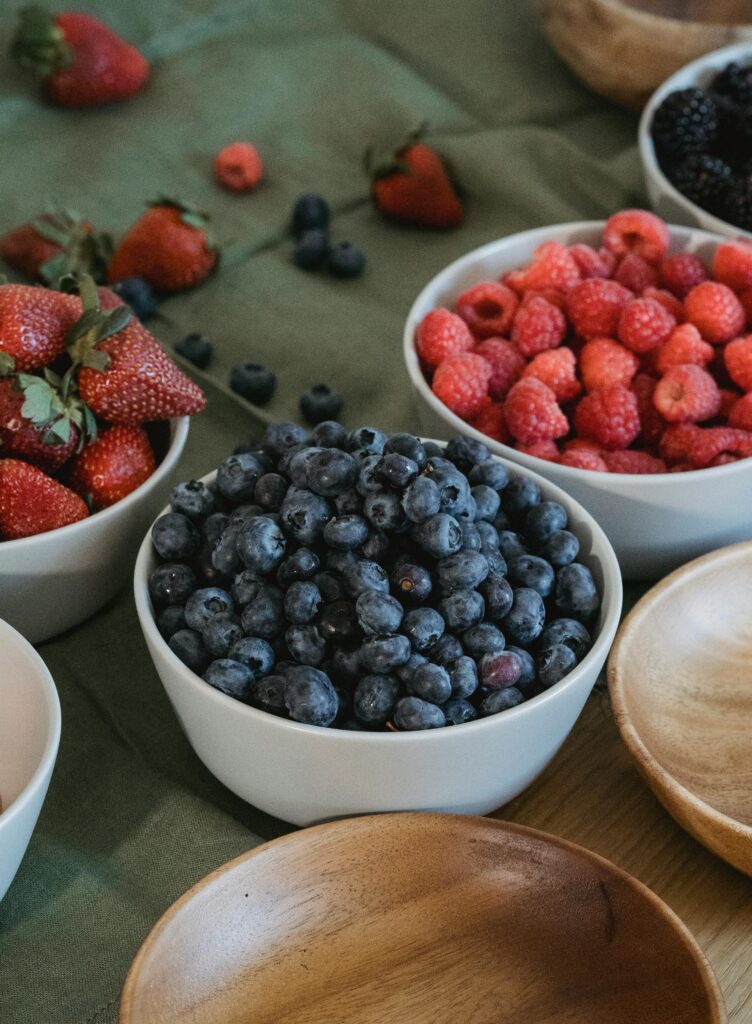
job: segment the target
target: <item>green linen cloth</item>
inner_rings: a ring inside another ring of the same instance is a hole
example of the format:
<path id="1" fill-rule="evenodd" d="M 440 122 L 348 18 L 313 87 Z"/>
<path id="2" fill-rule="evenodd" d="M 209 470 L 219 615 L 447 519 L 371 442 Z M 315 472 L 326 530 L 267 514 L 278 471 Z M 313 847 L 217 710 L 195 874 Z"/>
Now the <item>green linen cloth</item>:
<path id="1" fill-rule="evenodd" d="M 481 243 L 517 230 L 559 221 L 602 217 L 626 204 L 644 203 L 635 144 L 636 120 L 581 88 L 547 47 L 528 4 L 519 0 L 340 0 L 76 0 L 74 7 L 103 17 L 154 60 L 152 80 L 143 95 L 118 107 L 68 112 L 43 105 L 30 82 L 5 59 L 0 68 L 0 231 L 27 220 L 49 198 L 82 211 L 99 227 L 122 232 L 149 199 L 162 192 L 188 198 L 212 213 L 214 233 L 226 246 L 222 268 L 205 286 L 164 302 L 152 328 L 168 346 L 188 331 L 208 332 L 217 352 L 208 374 L 196 374 L 210 396 L 207 412 L 194 421 L 180 476 L 207 473 L 242 438 L 258 431 L 263 419 L 295 417 L 299 392 L 323 380 L 346 394 L 345 423 L 418 429 L 400 352 L 403 319 L 416 293 L 443 265 Z M 88 623 L 40 647 L 59 688 L 63 714 L 62 743 L 48 798 L 17 879 L 0 907 L 0 1021 L 9 1024 L 111 1024 L 128 963 L 155 920 L 187 887 L 229 858 L 291 828 L 236 800 L 202 767 L 178 727 L 142 641 L 130 592 L 125 592 Z M 386 224 L 371 207 L 360 161 L 365 145 L 389 146 L 427 119 L 430 139 L 451 161 L 467 193 L 467 223 L 454 233 L 425 232 Z M 369 259 L 365 277 L 347 283 L 294 268 L 287 225 L 292 202 L 304 190 L 321 190 L 333 205 L 332 237 L 362 245 Z M 263 155 L 266 179 L 255 194 L 240 197 L 223 192 L 212 182 L 212 155 L 236 138 L 253 140 Z M 247 359 L 264 362 L 278 373 L 278 394 L 262 415 L 231 394 L 225 385 L 230 366 Z M 0 12 L 0 50 L 5 53 L 14 15 L 8 0 Z"/>

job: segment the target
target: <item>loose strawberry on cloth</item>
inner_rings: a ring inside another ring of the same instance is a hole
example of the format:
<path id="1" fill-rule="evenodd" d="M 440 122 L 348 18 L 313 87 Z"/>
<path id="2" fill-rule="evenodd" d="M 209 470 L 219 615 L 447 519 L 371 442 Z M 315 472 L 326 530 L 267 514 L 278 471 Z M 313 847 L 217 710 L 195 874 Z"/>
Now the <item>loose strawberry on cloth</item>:
<path id="1" fill-rule="evenodd" d="M 91 223 L 72 211 L 52 209 L 45 212 L 30 222 L 13 229 L 0 238 L 0 255 L 9 266 L 29 279 L 55 286 L 60 278 L 68 274 L 88 273 L 96 280 L 102 280 L 112 255 L 112 241 L 109 235 L 95 232 Z"/>
<path id="2" fill-rule="evenodd" d="M 0 459 L 0 539 L 13 540 L 54 530 L 86 518 L 90 514 L 87 505 L 77 494 L 40 470 L 25 462 L 13 459 Z"/>
<path id="3" fill-rule="evenodd" d="M 428 228 L 445 229 L 458 227 L 462 222 L 464 214 L 463 206 L 444 162 L 437 152 L 419 140 L 423 130 L 419 130 L 384 163 L 376 164 L 371 150 L 366 155 L 366 169 L 372 180 L 371 194 L 376 207 L 389 219 Z"/>

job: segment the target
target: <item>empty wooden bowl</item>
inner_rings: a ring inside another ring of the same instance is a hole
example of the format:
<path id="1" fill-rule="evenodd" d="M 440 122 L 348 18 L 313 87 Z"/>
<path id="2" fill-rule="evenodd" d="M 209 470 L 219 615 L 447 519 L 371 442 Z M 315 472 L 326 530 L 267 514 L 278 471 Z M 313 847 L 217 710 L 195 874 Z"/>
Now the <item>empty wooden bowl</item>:
<path id="1" fill-rule="evenodd" d="M 707 52 L 734 43 L 752 39 L 752 4 L 747 0 L 535 0 L 544 30 L 555 49 L 571 70 L 596 92 L 630 107 L 640 108 L 659 84 L 680 67 Z"/>
<path id="2" fill-rule="evenodd" d="M 711 970 L 686 928 L 660 900 L 637 881 L 595 855 L 562 840 L 512 824 L 457 815 L 405 814 L 349 819 L 311 828 L 269 843 L 217 870 L 181 898 L 156 925 L 133 962 L 121 1000 L 120 1024 L 465 1024 L 697 1024 L 722 1024 L 726 1018 Z"/>
<path id="3" fill-rule="evenodd" d="M 622 624 L 609 660 L 609 685 L 615 718 L 622 736 L 641 774 L 675 820 L 710 850 L 744 872 L 752 876 L 752 542 L 714 551 L 674 572 L 646 594 Z"/>

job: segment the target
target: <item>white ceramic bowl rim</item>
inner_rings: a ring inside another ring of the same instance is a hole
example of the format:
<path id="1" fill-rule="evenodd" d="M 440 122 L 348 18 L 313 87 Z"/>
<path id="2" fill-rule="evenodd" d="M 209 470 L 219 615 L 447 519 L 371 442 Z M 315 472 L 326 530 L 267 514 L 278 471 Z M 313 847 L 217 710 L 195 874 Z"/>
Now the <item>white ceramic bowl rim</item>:
<path id="1" fill-rule="evenodd" d="M 9 807 L 0 813 L 0 830 L 7 825 L 22 812 L 24 808 L 32 799 L 44 779 L 51 770 L 56 759 L 61 733 L 61 711 L 59 697 L 52 677 L 44 661 L 31 644 L 16 630 L 1 619 L 0 626 L 12 634 L 12 642 L 29 656 L 43 689 L 49 720 L 47 740 L 40 761 L 25 787 Z"/>
<path id="2" fill-rule="evenodd" d="M 62 534 L 67 538 L 77 532 L 83 532 L 94 518 L 97 523 L 102 523 L 127 509 L 138 502 L 146 490 L 151 488 L 173 469 L 175 459 L 175 455 L 181 451 L 187 437 L 190 417 L 182 416 L 170 421 L 172 434 L 168 447 L 161 462 L 157 466 L 152 474 L 137 488 L 124 498 L 112 505 L 91 515 L 84 519 L 60 528 L 31 536 L 12 540 L 0 541 L 0 554 L 5 549 L 12 548 L 15 553 L 22 551 L 24 545 L 29 546 L 43 542 L 55 543 Z"/>
<path id="3" fill-rule="evenodd" d="M 322 742 L 349 743 L 353 741 L 388 745 L 398 742 L 442 742 L 441 737 L 446 735 L 446 729 L 421 730 L 410 732 L 355 732 L 298 723 L 246 705 L 214 688 L 193 672 L 174 654 L 158 630 L 148 594 L 146 565 L 152 554 L 150 528 L 139 550 L 134 573 L 134 591 L 136 607 L 142 626 L 152 643 L 162 646 L 166 655 L 189 685 L 200 688 L 212 700 L 235 708 L 240 715 L 265 721 L 270 727 L 299 731 L 320 737 Z M 597 659 L 604 662 L 620 619 L 622 603 L 622 583 L 618 561 L 608 538 L 595 519 L 578 502 L 556 485 L 535 473 L 510 463 L 508 467 L 513 473 L 532 476 L 553 499 L 573 504 L 591 531 L 593 544 L 603 556 L 604 592 L 602 596 L 600 631 L 584 659 L 566 676 L 547 690 L 500 714 L 506 722 L 531 713 L 533 709 L 555 698 L 558 693 L 576 681 Z M 461 728 L 464 735 L 470 730 L 492 729 L 499 715 L 492 715 L 451 728 Z M 201 478 L 204 483 L 212 483 L 216 475 L 212 472 Z"/>
<path id="4" fill-rule="evenodd" d="M 495 254 L 502 243 L 524 241 L 535 247 L 538 243 L 549 240 L 557 234 L 592 231 L 602 233 L 606 221 L 585 221 L 581 222 L 568 222 L 531 229 L 494 240 L 466 253 L 445 267 L 426 284 L 413 303 L 408 314 L 403 339 L 403 354 L 411 381 L 431 408 L 457 432 L 486 444 L 492 452 L 498 453 L 531 471 L 545 475 L 546 460 L 519 451 L 484 434 L 456 415 L 434 395 L 422 372 L 415 345 L 413 321 L 417 323 L 428 294 L 436 289 L 451 291 L 454 278 L 463 268 L 465 264 Z M 749 460 L 742 459 L 725 465 L 676 473 L 637 474 L 617 473 L 603 473 L 556 464 L 557 472 L 572 479 L 606 478 L 638 488 L 671 487 L 678 480 L 691 483 L 702 480 L 712 480 L 741 471 Z M 668 224 L 671 235 L 691 235 L 699 240 L 717 244 L 728 239 L 700 229 Z"/>
<path id="5" fill-rule="evenodd" d="M 664 173 L 657 158 L 650 128 L 655 110 L 670 93 L 681 88 L 688 88 L 686 84 L 676 84 L 676 79 L 684 80 L 688 76 L 696 82 L 704 71 L 715 66 L 715 62 L 721 59 L 728 63 L 742 57 L 748 58 L 752 63 L 752 41 L 734 44 L 711 51 L 682 66 L 658 86 L 643 109 L 638 126 L 638 143 L 642 158 L 647 169 L 669 196 L 679 205 L 691 212 L 697 211 L 720 233 L 737 231 L 740 237 L 748 237 L 749 232 L 718 217 L 693 202 L 676 188 Z"/>

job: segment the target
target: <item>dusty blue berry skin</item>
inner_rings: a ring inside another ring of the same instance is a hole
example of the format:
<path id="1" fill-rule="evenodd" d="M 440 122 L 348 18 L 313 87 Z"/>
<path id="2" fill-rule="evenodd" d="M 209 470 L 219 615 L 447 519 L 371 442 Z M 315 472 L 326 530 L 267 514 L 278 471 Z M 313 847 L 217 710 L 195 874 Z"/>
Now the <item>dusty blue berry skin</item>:
<path id="1" fill-rule="evenodd" d="M 261 678 L 255 678 L 248 689 L 247 702 L 259 709 L 272 714 L 280 715 L 286 713 L 286 708 L 284 700 L 284 694 L 286 679 L 281 675 L 266 675 Z"/>
<path id="2" fill-rule="evenodd" d="M 174 563 L 168 562 L 157 566 L 152 572 L 149 578 L 148 585 L 150 597 L 156 607 L 161 607 L 175 605 L 184 605 L 198 586 L 196 575 L 190 567 L 181 563 Z"/>
<path id="3" fill-rule="evenodd" d="M 486 717 L 509 709 L 518 705 L 524 701 L 524 694 L 515 686 L 509 686 L 502 689 L 493 690 L 484 697 L 478 708 L 479 717 Z"/>
<path id="4" fill-rule="evenodd" d="M 284 529 L 290 535 L 299 543 L 308 546 L 316 543 L 323 533 L 324 527 L 331 517 L 331 509 L 326 499 L 308 490 L 291 487 L 281 506 L 280 513 Z"/>
<path id="5" fill-rule="evenodd" d="M 451 697 L 452 686 L 449 672 L 443 667 L 427 661 L 417 667 L 406 685 L 409 694 L 435 704 L 442 704 Z"/>
<path id="6" fill-rule="evenodd" d="M 201 369 L 207 369 L 213 358 L 213 344 L 208 336 L 198 333 L 192 333 L 187 335 L 175 344 L 175 350 L 182 356 L 194 365 Z"/>
<path id="7" fill-rule="evenodd" d="M 170 504 L 173 511 L 181 514 L 194 521 L 203 519 L 214 511 L 215 501 L 214 495 L 204 483 L 200 481 L 191 480 L 180 484 L 173 488 L 170 497 Z"/>
<path id="8" fill-rule="evenodd" d="M 365 542 L 369 535 L 369 526 L 365 519 L 359 515 L 352 514 L 333 517 L 326 525 L 323 532 L 323 539 L 326 544 L 333 548 L 344 551 L 351 551 L 357 549 Z"/>
<path id="9" fill-rule="evenodd" d="M 476 504 L 476 520 L 492 523 L 498 513 L 500 506 L 500 498 L 498 492 L 486 484 L 481 484 L 471 487 L 471 494 Z"/>
<path id="10" fill-rule="evenodd" d="M 242 627 L 229 615 L 219 615 L 210 620 L 202 632 L 202 639 L 206 649 L 212 658 L 219 659 L 227 657 L 230 649 L 243 635 Z"/>
<path id="11" fill-rule="evenodd" d="M 427 462 L 427 456 L 425 447 L 422 441 L 414 435 L 402 432 L 390 435 L 383 449 L 384 454 L 397 453 L 411 459 L 418 467 L 419 472 L 423 470 Z"/>
<path id="12" fill-rule="evenodd" d="M 352 487 L 356 480 L 358 469 L 357 462 L 350 454 L 335 448 L 329 448 L 315 454 L 309 461 L 307 467 L 307 480 L 309 489 L 322 497 L 334 497 Z"/>
<path id="13" fill-rule="evenodd" d="M 418 464 L 410 458 L 397 452 L 391 452 L 383 455 L 376 467 L 375 474 L 379 481 L 386 486 L 396 489 L 402 489 L 412 482 L 417 477 L 419 470 Z"/>
<path id="14" fill-rule="evenodd" d="M 481 553 L 476 551 L 462 551 L 440 560 L 435 567 L 441 589 L 444 594 L 450 594 L 458 590 L 475 590 L 487 576 L 489 570 L 487 558 Z"/>
<path id="15" fill-rule="evenodd" d="M 308 468 L 311 461 L 314 457 L 326 449 L 310 446 L 296 446 L 290 449 L 287 454 L 279 463 L 280 470 L 297 488 L 308 488 Z"/>
<path id="16" fill-rule="evenodd" d="M 347 439 L 345 446 L 347 451 L 365 450 L 372 454 L 381 454 L 389 437 L 384 432 L 372 427 L 364 426 L 351 431 Z"/>
<path id="17" fill-rule="evenodd" d="M 509 473 L 503 464 L 490 460 L 474 465 L 468 474 L 468 480 L 472 486 L 481 485 L 486 485 L 498 492 L 503 491 L 509 482 Z"/>
<path id="18" fill-rule="evenodd" d="M 368 590 L 363 592 L 358 596 L 355 607 L 359 625 L 366 636 L 372 635 L 396 633 L 399 629 L 403 619 L 403 609 L 400 603 L 389 594 L 373 590 Z"/>
<path id="19" fill-rule="evenodd" d="M 366 257 L 362 250 L 349 241 L 336 244 L 330 249 L 327 265 L 329 272 L 336 277 L 346 279 L 356 278 L 362 275 L 366 266 Z"/>
<path id="20" fill-rule="evenodd" d="M 559 644 L 567 646 L 573 651 L 578 661 L 582 660 L 590 648 L 592 642 L 590 634 L 584 625 L 576 619 L 568 618 L 555 619 L 547 625 L 540 637 L 537 645 L 539 652 Z"/>
<path id="21" fill-rule="evenodd" d="M 232 597 L 228 592 L 220 588 L 201 588 L 193 593 L 186 604 L 185 611 L 186 621 L 189 628 L 201 633 L 212 618 L 219 615 L 232 615 L 235 609 Z"/>
<path id="22" fill-rule="evenodd" d="M 504 650 L 507 643 L 502 632 L 491 622 L 482 622 L 463 633 L 462 639 L 463 647 L 472 658 L 479 659 L 485 654 L 496 653 Z"/>
<path id="23" fill-rule="evenodd" d="M 263 474 L 263 468 L 257 458 L 249 453 L 230 456 L 221 463 L 217 470 L 216 483 L 217 489 L 222 496 L 233 501 L 243 501 L 252 499 L 257 481 Z"/>
<path id="24" fill-rule="evenodd" d="M 430 596 L 433 586 L 430 572 L 423 566 L 409 563 L 399 563 L 393 571 L 390 578 L 392 591 L 404 605 L 415 605 L 423 603 Z"/>
<path id="25" fill-rule="evenodd" d="M 566 511 L 558 502 L 548 501 L 542 501 L 528 511 L 525 521 L 525 537 L 533 549 L 539 549 L 554 533 L 567 527 L 568 523 L 568 516 Z"/>
<path id="26" fill-rule="evenodd" d="M 228 514 L 219 512 L 214 512 L 205 519 L 200 527 L 200 532 L 203 540 L 212 545 L 216 542 L 229 524 L 230 518 Z"/>
<path id="27" fill-rule="evenodd" d="M 351 488 L 341 494 L 336 496 L 334 500 L 334 507 L 337 515 L 360 515 L 362 511 L 362 498 L 355 488 Z"/>
<path id="28" fill-rule="evenodd" d="M 366 496 L 363 503 L 363 512 L 370 524 L 377 530 L 388 532 L 400 530 L 406 523 L 406 517 L 400 501 L 399 495 L 392 491 L 383 490 L 379 491 L 370 491 Z"/>
<path id="29" fill-rule="evenodd" d="M 529 477 L 517 476 L 510 481 L 503 492 L 501 506 L 504 512 L 514 519 L 524 518 L 525 514 L 541 501 L 541 494 L 539 485 Z"/>
<path id="30" fill-rule="evenodd" d="M 269 517 L 259 516 L 252 519 L 243 526 L 237 537 L 237 549 L 243 564 L 248 568 L 263 573 L 270 573 L 278 567 L 284 557 L 287 543 L 284 533 Z"/>
<path id="31" fill-rule="evenodd" d="M 195 569 L 201 586 L 216 586 L 229 590 L 229 577 L 214 567 L 212 559 L 213 555 L 213 547 L 204 542 L 194 557 L 192 563 Z"/>
<path id="32" fill-rule="evenodd" d="M 450 633 L 445 632 L 438 642 L 426 652 L 426 656 L 430 661 L 448 668 L 451 670 L 459 658 L 464 655 L 464 649 L 461 642 L 457 637 Z"/>
<path id="33" fill-rule="evenodd" d="M 525 647 L 536 640 L 544 628 L 546 616 L 545 607 L 542 597 L 534 590 L 527 588 L 518 588 L 514 590 L 512 607 L 505 617 L 501 620 L 501 627 L 506 637 L 516 645 Z"/>
<path id="34" fill-rule="evenodd" d="M 437 610 L 429 607 L 421 607 L 408 610 L 402 623 L 402 631 L 409 639 L 413 649 L 422 653 L 435 645 L 444 634 L 445 624 L 444 620 Z"/>
<path id="35" fill-rule="evenodd" d="M 112 289 L 141 321 L 146 321 L 156 312 L 158 305 L 155 293 L 150 284 L 140 277 L 130 276 L 119 280 L 112 285 Z"/>
<path id="36" fill-rule="evenodd" d="M 464 655 L 457 659 L 450 671 L 451 691 L 454 698 L 468 698 L 476 692 L 479 682 L 476 662 L 473 657 Z"/>
<path id="37" fill-rule="evenodd" d="M 412 537 L 423 551 L 435 558 L 441 558 L 446 557 L 459 551 L 462 545 L 462 531 L 457 521 L 453 516 L 443 513 L 439 513 L 412 528 Z"/>
<path id="38" fill-rule="evenodd" d="M 345 595 L 344 589 L 339 578 L 329 571 L 317 571 L 312 578 L 321 591 L 323 602 L 328 603 L 342 599 Z"/>
<path id="39" fill-rule="evenodd" d="M 521 556 L 527 554 L 523 539 L 520 535 L 512 531 L 506 530 L 501 530 L 498 532 L 499 544 L 499 549 L 502 555 L 508 563 Z"/>
<path id="40" fill-rule="evenodd" d="M 322 600 L 318 587 L 312 581 L 296 581 L 289 586 L 284 596 L 284 612 L 287 619 L 291 624 L 302 625 L 312 622 L 321 608 Z"/>
<path id="41" fill-rule="evenodd" d="M 353 551 L 345 551 L 329 548 L 325 554 L 325 563 L 327 570 L 337 573 L 342 577 L 348 576 L 353 570 L 360 560 L 358 554 Z"/>
<path id="42" fill-rule="evenodd" d="M 463 435 L 458 435 L 448 442 L 446 449 L 446 457 L 450 460 L 464 473 L 468 473 L 474 466 L 490 461 L 492 457 L 489 448 L 483 443 Z"/>
<path id="43" fill-rule="evenodd" d="M 360 658 L 362 666 L 370 672 L 378 674 L 388 673 L 406 662 L 410 658 L 411 650 L 409 639 L 399 634 L 394 635 L 377 635 L 366 638 L 360 648 Z"/>
<path id="44" fill-rule="evenodd" d="M 172 636 L 180 630 L 186 628 L 184 608 L 176 605 L 169 605 L 157 616 L 157 625 L 160 633 L 165 640 L 169 640 Z"/>
<path id="45" fill-rule="evenodd" d="M 227 658 L 221 658 L 212 662 L 205 671 L 203 677 L 208 684 L 227 695 L 240 700 L 246 700 L 249 694 L 250 687 L 253 680 L 253 674 L 246 666 Z"/>
<path id="46" fill-rule="evenodd" d="M 253 599 L 244 608 L 241 617 L 241 624 L 246 634 L 260 637 L 266 639 L 272 639 L 280 634 L 284 626 L 283 603 L 281 593 L 275 588 L 265 585 Z"/>
<path id="47" fill-rule="evenodd" d="M 293 254 L 293 258 L 295 265 L 304 270 L 316 270 L 323 266 L 328 256 L 330 247 L 328 233 L 324 230 L 315 228 L 304 231 L 296 243 Z"/>
<path id="48" fill-rule="evenodd" d="M 364 498 L 371 492 L 380 492 L 384 489 L 376 475 L 376 470 L 381 460 L 381 456 L 377 454 L 367 454 L 359 463 L 358 474 L 355 486 L 356 492 Z"/>
<path id="49" fill-rule="evenodd" d="M 445 716 L 447 725 L 459 725 L 474 720 L 478 717 L 478 713 L 475 707 L 468 700 L 458 697 L 451 697 L 446 703 L 442 705 L 442 710 Z"/>
<path id="50" fill-rule="evenodd" d="M 430 460 L 426 470 L 427 475 L 435 482 L 439 490 L 440 500 L 440 511 L 448 515 L 457 516 L 467 515 L 474 504 L 467 479 L 449 462 L 448 469 L 444 466 L 436 466 L 437 460 Z"/>
<path id="51" fill-rule="evenodd" d="M 508 573 L 510 581 L 515 585 L 532 589 L 536 591 L 545 598 L 552 592 L 555 580 L 555 574 L 551 565 L 541 557 L 533 555 L 522 555 L 512 560 L 508 566 Z"/>
<path id="52" fill-rule="evenodd" d="M 277 473 L 272 472 L 263 474 L 256 484 L 254 492 L 254 501 L 265 510 L 276 511 L 280 508 L 288 489 L 288 482 L 283 476 Z"/>
<path id="53" fill-rule="evenodd" d="M 242 663 L 251 670 L 255 678 L 259 678 L 268 675 L 273 669 L 275 662 L 274 650 L 266 640 L 253 636 L 245 636 L 235 642 L 230 649 L 228 656 L 234 660 Z"/>
<path id="54" fill-rule="evenodd" d="M 214 546 L 211 552 L 211 564 L 220 573 L 227 575 L 235 574 L 241 570 L 243 565 L 238 550 L 237 542 L 240 531 L 238 526 L 230 525 L 225 530 Z"/>
<path id="55" fill-rule="evenodd" d="M 336 420 L 330 419 L 317 423 L 312 432 L 311 443 L 316 446 L 324 448 L 336 447 L 337 448 L 344 448 L 346 443 L 348 433 L 345 427 Z"/>
<path id="56" fill-rule="evenodd" d="M 401 698 L 397 703 L 394 712 L 394 723 L 399 730 L 406 731 L 413 731 L 443 727 L 446 723 L 446 719 L 442 710 L 436 705 L 413 696 Z"/>
<path id="57" fill-rule="evenodd" d="M 273 371 L 260 364 L 252 362 L 247 362 L 234 367 L 230 370 L 229 381 L 230 388 L 250 402 L 259 405 L 263 405 L 270 401 L 276 389 L 276 376 Z"/>
<path id="58" fill-rule="evenodd" d="M 426 663 L 428 659 L 423 655 L 414 651 L 406 662 L 395 669 L 394 673 L 401 683 L 407 685 L 413 674 L 419 665 Z"/>
<path id="59" fill-rule="evenodd" d="M 449 630 L 463 633 L 483 620 L 485 608 L 483 597 L 476 590 L 462 589 L 454 592 L 439 603 L 439 611 Z"/>
<path id="60" fill-rule="evenodd" d="M 482 546 L 481 536 L 477 528 L 477 524 L 463 517 L 458 520 L 462 531 L 463 542 L 462 547 L 463 551 L 480 551 Z"/>
<path id="61" fill-rule="evenodd" d="M 344 647 L 334 647 L 331 670 L 335 679 L 347 685 L 351 685 L 363 676 L 363 671 L 360 660 L 360 648 Z"/>
<path id="62" fill-rule="evenodd" d="M 344 600 L 336 600 L 324 605 L 319 615 L 318 624 L 319 631 L 325 639 L 336 644 L 343 644 L 356 641 L 362 635 L 355 607 L 352 602 Z M 376 592 L 368 591 L 369 595 Z"/>
<path id="63" fill-rule="evenodd" d="M 339 706 L 339 699 L 330 678 L 323 672 L 306 664 L 290 669 L 286 677 L 284 695 L 285 704 L 292 719 L 305 724 L 324 726 L 330 726 L 336 717 Z"/>
<path id="64" fill-rule="evenodd" d="M 168 645 L 173 653 L 189 668 L 197 674 L 201 674 L 209 663 L 210 657 L 203 644 L 201 634 L 194 630 L 185 628 L 176 632 L 169 638 Z"/>
<path id="65" fill-rule="evenodd" d="M 576 536 L 567 530 L 558 530 L 548 538 L 540 550 L 540 555 L 545 559 L 556 569 L 572 563 L 578 557 L 580 546 L 579 541 Z"/>
<path id="66" fill-rule="evenodd" d="M 390 539 L 386 534 L 379 530 L 371 529 L 367 538 L 360 548 L 358 553 L 366 560 L 381 563 L 388 560 L 391 553 L 391 543 Z"/>
<path id="67" fill-rule="evenodd" d="M 302 664 L 313 666 L 321 665 L 326 655 L 326 641 L 315 625 L 305 624 L 307 625 L 292 625 L 286 630 L 285 641 L 290 655 L 293 660 Z"/>
<path id="68" fill-rule="evenodd" d="M 320 570 L 320 559 L 316 553 L 305 547 L 299 547 L 282 561 L 277 570 L 277 581 L 281 586 L 285 587 L 296 581 L 310 579 Z"/>
<path id="69" fill-rule="evenodd" d="M 587 621 L 593 616 L 600 606 L 600 598 L 591 573 L 589 569 L 580 563 L 573 563 L 559 569 L 556 575 L 555 604 L 566 615 Z"/>
<path id="70" fill-rule="evenodd" d="M 389 593 L 389 581 L 385 570 L 377 563 L 360 559 L 352 567 L 343 581 L 347 592 L 351 597 L 356 598 L 365 590 L 377 590 L 385 593 Z"/>
<path id="71" fill-rule="evenodd" d="M 192 521 L 184 515 L 174 512 L 170 512 L 157 519 L 152 528 L 151 534 L 153 546 L 161 559 L 168 561 L 178 561 L 188 558 L 198 550 L 200 542 L 200 533 Z"/>
<path id="72" fill-rule="evenodd" d="M 481 684 L 485 687 L 491 689 L 497 689 L 516 684 L 521 676 L 523 667 L 521 661 L 513 651 L 504 650 L 504 651 L 483 655 L 479 662 L 479 672 Z"/>
<path id="73" fill-rule="evenodd" d="M 301 194 L 297 199 L 294 205 L 292 215 L 292 226 L 294 234 L 298 237 L 306 231 L 315 229 L 326 230 L 330 220 L 330 208 L 325 198 L 319 193 L 310 192 Z"/>
<path id="74" fill-rule="evenodd" d="M 262 448 L 270 457 L 279 459 L 289 447 L 307 442 L 307 430 L 298 424 L 286 421 L 269 424 L 264 432 L 261 443 Z"/>
<path id="75" fill-rule="evenodd" d="M 389 719 L 399 694 L 400 687 L 399 682 L 394 676 L 370 674 L 360 679 L 355 688 L 353 699 L 353 711 L 358 720 L 369 725 L 382 725 Z"/>
<path id="76" fill-rule="evenodd" d="M 299 401 L 299 406 L 302 414 L 308 422 L 314 425 L 323 422 L 332 422 L 341 411 L 344 403 L 343 397 L 339 392 L 325 384 L 317 384 L 312 387 L 302 394 Z"/>
<path id="77" fill-rule="evenodd" d="M 530 652 L 522 648 L 509 644 L 506 649 L 509 652 L 516 654 L 520 661 L 522 667 L 520 676 L 518 680 L 515 684 L 515 687 L 527 695 L 533 685 L 536 681 L 536 669 L 534 660 Z"/>

